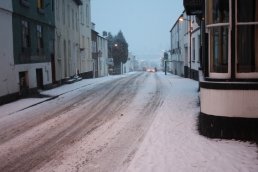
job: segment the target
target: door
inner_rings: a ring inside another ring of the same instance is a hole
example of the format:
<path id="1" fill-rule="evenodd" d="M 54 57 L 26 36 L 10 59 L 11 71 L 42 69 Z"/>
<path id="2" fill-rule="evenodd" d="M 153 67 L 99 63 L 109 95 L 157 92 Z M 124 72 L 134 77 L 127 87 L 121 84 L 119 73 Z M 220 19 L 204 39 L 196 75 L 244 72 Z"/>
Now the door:
<path id="1" fill-rule="evenodd" d="M 51 55 L 51 61 L 52 75 L 52 82 L 55 83 L 56 81 L 56 71 L 55 64 L 55 60 L 54 56 L 56 55 L 52 54 Z"/>
<path id="2" fill-rule="evenodd" d="M 43 73 L 42 69 L 36 69 L 36 73 L 37 87 L 39 89 L 43 89 Z"/>
<path id="3" fill-rule="evenodd" d="M 26 71 L 22 72 L 19 72 L 19 78 L 20 92 L 20 96 L 24 96 L 28 95 L 29 91 L 28 82 L 28 75 Z"/>

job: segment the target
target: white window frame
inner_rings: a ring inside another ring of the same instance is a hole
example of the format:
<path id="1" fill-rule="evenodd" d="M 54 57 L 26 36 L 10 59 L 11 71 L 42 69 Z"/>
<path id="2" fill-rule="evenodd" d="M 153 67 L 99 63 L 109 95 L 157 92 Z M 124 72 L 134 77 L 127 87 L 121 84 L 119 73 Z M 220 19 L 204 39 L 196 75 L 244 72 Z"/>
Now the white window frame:
<path id="1" fill-rule="evenodd" d="M 237 68 L 237 61 L 238 57 L 237 50 L 237 39 L 238 41 L 237 36 L 238 26 L 254 25 L 258 25 L 258 21 L 256 22 L 238 22 L 237 15 L 238 14 L 237 7 L 237 0 L 235 3 L 235 17 L 236 15 L 235 19 L 236 27 L 235 25 L 236 30 L 235 35 L 235 42 L 236 40 L 235 47 L 235 53 L 236 55 L 235 60 L 236 58 L 235 62 L 236 76 L 236 78 L 241 79 L 245 79 L 249 78 L 251 79 L 255 78 L 258 78 L 258 72 L 254 72 L 242 73 L 238 73 Z"/>

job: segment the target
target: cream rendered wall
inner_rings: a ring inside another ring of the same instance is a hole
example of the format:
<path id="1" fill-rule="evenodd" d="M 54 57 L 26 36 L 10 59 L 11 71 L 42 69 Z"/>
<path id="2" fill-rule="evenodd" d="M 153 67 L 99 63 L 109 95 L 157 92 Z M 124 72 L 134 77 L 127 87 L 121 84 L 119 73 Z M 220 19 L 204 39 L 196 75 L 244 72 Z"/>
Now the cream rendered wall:
<path id="1" fill-rule="evenodd" d="M 253 118 L 257 118 L 258 116 L 258 91 L 256 90 L 223 90 L 209 89 L 201 88 L 200 92 L 201 104 L 201 112 L 206 114 L 218 116 L 237 117 Z"/>
<path id="2" fill-rule="evenodd" d="M 18 76 L 16 76 L 15 69 L 13 53 L 13 43 L 12 22 L 12 1 L 0 1 L 0 19 L 1 23 L 0 32 L 0 61 L 0 96 L 3 96 L 9 94 L 14 93 L 19 91 L 18 78 Z"/>
<path id="3" fill-rule="evenodd" d="M 72 0 L 56 0 L 55 21 L 56 26 L 55 39 L 55 58 L 56 76 L 56 80 L 61 80 L 76 74 L 77 70 L 80 70 L 81 66 L 80 45 L 80 35 L 79 12 L 79 6 Z"/>
<path id="4" fill-rule="evenodd" d="M 82 4 L 79 8 L 79 14 L 80 32 L 80 50 L 81 64 L 80 73 L 89 72 L 89 71 L 93 71 L 93 63 L 91 49 L 91 4 L 90 0 L 83 0 L 83 6 Z"/>
<path id="5" fill-rule="evenodd" d="M 124 72 L 122 73 L 128 73 L 133 71 L 134 69 L 134 63 L 133 65 L 134 61 L 134 57 L 132 53 L 130 51 L 128 54 L 128 58 L 127 62 L 123 65 L 124 69 Z"/>
<path id="6" fill-rule="evenodd" d="M 37 86 L 36 69 L 42 69 L 43 79 L 43 85 L 47 85 L 52 83 L 52 74 L 51 63 L 49 62 L 47 63 L 41 63 L 27 64 L 23 64 L 15 65 L 14 69 L 15 69 L 17 85 L 19 86 L 19 72 L 24 72 L 24 71 L 28 72 L 28 84 L 29 88 L 36 88 Z M 18 88 L 19 90 L 19 87 Z"/>
<path id="7" fill-rule="evenodd" d="M 200 56 L 199 52 L 199 48 L 200 46 L 198 40 L 198 38 L 200 34 L 200 29 L 198 25 L 194 16 L 187 16 L 185 12 L 183 14 L 183 18 L 188 20 L 185 21 L 184 19 L 182 28 L 183 32 L 183 43 L 184 41 L 182 48 L 182 56 L 184 59 L 184 66 L 186 66 L 190 67 L 190 52 L 191 54 L 191 69 L 193 70 L 197 70 L 198 72 L 200 65 L 199 56 Z M 195 60 L 193 60 L 193 38 L 195 38 Z M 191 53 L 190 50 L 190 33 L 189 35 L 190 27 L 189 19 L 191 23 L 191 33 L 192 31 L 191 40 Z"/>
<path id="8" fill-rule="evenodd" d="M 97 39 L 98 48 L 98 52 L 100 52 L 99 55 L 98 72 L 99 72 L 98 75 L 99 77 L 103 77 L 108 75 L 108 67 L 107 63 L 108 55 L 108 41 L 104 38 L 100 36 L 98 36 Z"/>
<path id="9" fill-rule="evenodd" d="M 185 54 L 184 50 L 185 36 L 187 33 L 187 31 L 185 31 L 185 21 L 181 21 L 178 19 L 175 23 L 173 27 L 170 32 L 171 44 L 171 60 L 173 61 L 168 64 L 172 67 L 171 68 L 172 73 L 180 76 L 184 76 L 184 70 Z M 185 18 L 184 15 L 183 17 Z"/>
<path id="10" fill-rule="evenodd" d="M 197 71 L 198 71 L 200 66 L 200 62 L 199 55 L 200 55 L 199 50 L 200 46 L 198 38 L 200 35 L 200 28 L 197 23 L 196 21 L 196 17 L 192 17 L 191 20 L 192 18 L 192 41 L 194 37 L 195 39 L 195 59 L 193 62 L 193 55 L 194 57 L 193 50 L 193 40 L 192 42 L 192 46 L 191 50 L 192 56 L 192 69 L 196 70 Z"/>

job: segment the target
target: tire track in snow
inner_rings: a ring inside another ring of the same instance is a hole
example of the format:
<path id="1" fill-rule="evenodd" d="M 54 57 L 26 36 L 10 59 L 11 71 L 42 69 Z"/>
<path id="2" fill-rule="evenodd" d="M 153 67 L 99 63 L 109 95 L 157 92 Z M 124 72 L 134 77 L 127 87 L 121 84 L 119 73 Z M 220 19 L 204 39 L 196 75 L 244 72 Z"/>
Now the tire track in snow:
<path id="1" fill-rule="evenodd" d="M 40 166 L 45 163 L 49 161 L 63 147 L 72 143 L 81 137 L 81 136 L 89 134 L 100 125 L 103 123 L 103 119 L 109 106 L 114 107 L 118 109 L 122 107 L 123 103 L 115 101 L 120 98 L 120 99 L 125 96 L 124 100 L 131 98 L 137 93 L 137 90 L 132 90 L 130 91 L 133 96 L 129 97 L 125 93 L 121 98 L 121 94 L 124 90 L 124 85 L 135 82 L 135 78 L 136 79 L 142 75 L 136 75 L 130 78 L 129 80 L 125 78 L 115 82 L 113 84 L 109 89 L 103 89 L 107 86 L 101 86 L 88 94 L 88 96 L 85 100 L 85 97 L 78 99 L 83 102 L 76 101 L 61 111 L 56 113 L 48 118 L 36 123 L 32 126 L 28 128 L 25 127 L 23 131 L 16 135 L 12 135 L 12 139 L 18 136 L 21 136 L 29 130 L 35 128 L 36 126 L 46 122 L 64 113 L 72 111 L 79 106 L 83 106 L 83 103 L 88 102 L 87 106 L 92 105 L 98 103 L 102 103 L 102 107 L 96 106 L 85 112 L 81 115 L 76 116 L 77 120 L 71 120 L 68 126 L 63 126 L 63 128 L 51 136 L 51 137 L 44 140 L 44 136 L 38 144 L 38 145 L 33 147 L 32 149 L 30 145 L 23 145 L 18 148 L 22 150 L 14 150 L 10 151 L 8 155 L 4 156 L 0 156 L 0 161 L 2 162 L 0 166 L 0 171 L 28 171 Z M 97 91 L 100 90 L 100 94 L 103 96 L 98 97 L 94 96 L 95 91 Z M 53 128 L 46 130 L 46 133 L 53 131 Z M 106 117 L 104 121 L 113 118 L 111 117 Z M 102 101 L 106 103 L 103 107 Z M 89 101 L 90 97 L 94 101 Z M 32 144 L 33 140 L 29 143 Z M 7 139 L 4 143 L 8 141 Z"/>

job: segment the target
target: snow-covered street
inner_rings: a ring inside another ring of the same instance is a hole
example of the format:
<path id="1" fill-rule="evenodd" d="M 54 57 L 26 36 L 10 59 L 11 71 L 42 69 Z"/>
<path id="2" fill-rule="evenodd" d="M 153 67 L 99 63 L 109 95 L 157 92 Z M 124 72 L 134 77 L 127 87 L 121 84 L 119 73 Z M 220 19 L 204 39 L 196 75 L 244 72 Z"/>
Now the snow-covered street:
<path id="1" fill-rule="evenodd" d="M 124 171 L 130 172 L 145 171 L 163 172 L 174 171 L 180 172 L 197 171 L 231 172 L 239 171 L 258 172 L 258 158 L 257 145 L 238 141 L 209 139 L 199 135 L 196 128 L 196 119 L 199 112 L 198 97 L 198 82 L 172 75 L 166 75 L 160 72 L 155 73 L 137 72 L 128 75 L 112 76 L 103 78 L 84 80 L 47 91 L 41 92 L 49 97 L 38 99 L 26 99 L 0 106 L 0 171 L 35 171 L 46 172 L 50 171 L 71 172 L 79 171 L 83 172 L 88 171 L 92 172 L 97 171 L 105 172 Z"/>

